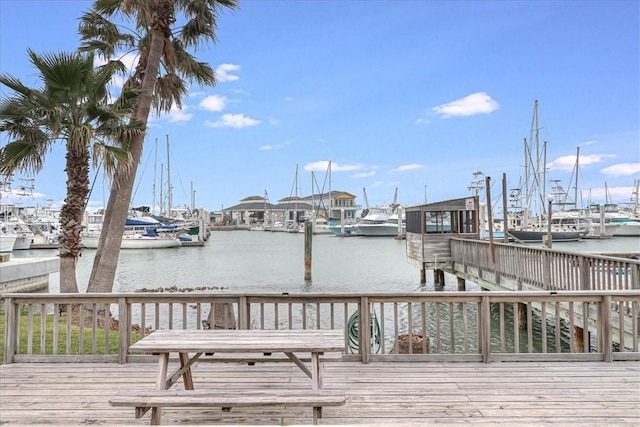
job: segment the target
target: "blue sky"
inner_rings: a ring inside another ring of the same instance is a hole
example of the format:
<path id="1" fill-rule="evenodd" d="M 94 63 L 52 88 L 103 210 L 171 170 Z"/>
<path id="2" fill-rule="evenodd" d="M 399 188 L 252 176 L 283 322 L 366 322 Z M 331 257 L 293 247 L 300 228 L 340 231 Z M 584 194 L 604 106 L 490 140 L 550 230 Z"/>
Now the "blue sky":
<path id="1" fill-rule="evenodd" d="M 548 179 L 574 194 L 576 153 L 580 149 L 578 184 L 581 204 L 606 201 L 605 188 L 613 202 L 630 202 L 634 183 L 640 176 L 640 1 L 351 1 L 241 0 L 239 9 L 220 15 L 217 42 L 196 54 L 217 70 L 218 85 L 205 88 L 192 86 L 183 110 L 152 119 L 134 193 L 133 205 L 152 204 L 154 180 L 158 202 L 161 171 L 166 185 L 166 139 L 170 141 L 169 157 L 174 206 L 190 205 L 194 190 L 196 203 L 212 211 L 238 203 L 243 197 L 268 194 L 270 201 L 329 189 L 326 162 L 331 161 L 331 189 L 351 192 L 364 205 L 364 188 L 370 206 L 392 201 L 397 187 L 397 202 L 409 205 L 467 196 L 476 170 L 492 178 L 492 199 L 500 196 L 502 174 L 506 174 L 509 189 L 517 187 L 524 172 L 524 138 L 530 141 L 534 101 L 539 100 L 540 143 L 546 142 Z M 25 54 L 28 47 L 40 53 L 74 50 L 78 45 L 77 18 L 90 7 L 91 1 L 0 0 L 0 72 L 15 75 L 31 86 L 39 84 Z M 65 193 L 64 150 L 60 144 L 51 154 L 35 182 L 35 203 L 61 204 Z M 107 185 L 98 177 L 89 207 L 103 206 Z M 3 199 L 29 204 L 31 199 L 5 193 Z M 23 181 L 16 177 L 12 187 L 15 191 Z M 293 187 L 297 165 L 299 169 L 297 189 Z M 312 190 L 312 170 L 317 184 Z"/>

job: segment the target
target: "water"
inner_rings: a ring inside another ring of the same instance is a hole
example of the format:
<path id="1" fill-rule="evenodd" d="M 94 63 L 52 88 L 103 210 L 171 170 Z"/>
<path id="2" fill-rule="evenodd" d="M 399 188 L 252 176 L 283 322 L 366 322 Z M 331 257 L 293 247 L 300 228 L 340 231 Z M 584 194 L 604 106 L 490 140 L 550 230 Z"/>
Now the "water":
<path id="1" fill-rule="evenodd" d="M 113 292 L 132 292 L 142 288 L 151 289 L 173 287 L 184 288 L 207 287 L 220 287 L 229 292 L 245 293 L 250 292 L 318 292 L 322 293 L 343 292 L 409 292 L 435 289 L 432 274 L 426 273 L 427 284 L 420 284 L 418 269 L 406 262 L 405 241 L 392 238 L 338 237 L 330 235 L 313 235 L 311 281 L 304 281 L 304 235 L 300 234 L 237 230 L 239 231 L 214 231 L 203 247 L 188 247 L 151 250 L 121 250 Z M 559 242 L 553 245 L 553 249 L 579 252 L 640 251 L 640 238 L 620 237 L 606 240 L 589 239 L 577 242 Z M 77 266 L 77 275 L 80 291 L 85 292 L 93 263 L 95 250 L 84 250 Z M 14 252 L 13 257 L 40 257 L 57 256 L 58 250 L 30 250 Z M 455 291 L 457 287 L 455 276 L 446 275 L 445 291 Z M 59 292 L 59 273 L 50 276 L 50 292 Z M 474 284 L 467 282 L 468 288 L 473 290 Z"/>
<path id="2" fill-rule="evenodd" d="M 313 235 L 312 260 L 312 280 L 304 281 L 304 234 L 298 234 L 255 231 L 215 231 L 204 247 L 189 247 L 152 250 L 121 250 L 113 292 L 132 292 L 144 288 L 151 289 L 175 287 L 182 288 L 222 288 L 229 293 L 246 293 L 281 292 L 296 293 L 326 293 L 349 292 L 357 293 L 435 291 L 432 274 L 426 273 L 427 284 L 421 284 L 419 270 L 407 262 L 405 249 L 406 241 L 392 238 L 336 237 L 329 235 Z M 607 240 L 588 240 L 576 242 L 558 242 L 553 249 L 575 252 L 627 252 L 640 250 L 640 238 L 615 238 Z M 84 250 L 77 266 L 77 274 L 80 291 L 85 292 L 93 263 L 95 250 Z M 14 252 L 13 257 L 36 257 L 57 256 L 57 249 Z M 445 275 L 446 284 L 436 290 L 456 291 L 457 285 L 455 276 Z M 59 273 L 51 274 L 49 292 L 59 292 Z M 535 321 L 533 330 L 536 349 L 540 347 L 540 321 Z M 520 349 L 526 352 L 527 336 L 523 330 L 520 336 Z M 447 323 L 448 313 L 445 306 L 439 308 L 443 322 Z M 512 312 L 506 314 L 507 330 L 511 330 Z M 453 315 L 457 326 L 462 320 L 462 315 L 456 311 Z M 476 284 L 467 281 L 467 290 L 479 290 Z M 427 304 L 432 320 L 436 309 L 435 305 Z M 547 334 L 553 348 L 553 329 Z M 472 311 L 469 317 L 472 321 L 475 317 Z M 392 325 L 394 320 L 390 318 L 387 324 Z M 461 349 L 464 342 L 456 343 Z M 568 328 L 562 334 L 568 336 Z M 392 345 L 389 340 L 387 348 Z"/>

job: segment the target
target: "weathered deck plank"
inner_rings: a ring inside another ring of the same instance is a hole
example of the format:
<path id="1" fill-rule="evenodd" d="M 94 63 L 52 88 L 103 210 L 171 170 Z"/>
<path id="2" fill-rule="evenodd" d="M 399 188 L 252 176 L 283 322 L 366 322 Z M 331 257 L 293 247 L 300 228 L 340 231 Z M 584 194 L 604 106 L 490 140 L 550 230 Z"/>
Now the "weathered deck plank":
<path id="1" fill-rule="evenodd" d="M 640 365 L 636 362 L 581 362 L 577 363 L 555 362 L 451 363 L 379 363 L 337 362 L 325 364 L 324 389 L 345 391 L 346 406 L 324 408 L 321 424 L 463 423 L 476 422 L 513 425 L 559 423 L 590 425 L 617 424 L 640 425 Z M 148 425 L 148 415 L 137 421 L 131 408 L 111 407 L 108 402 L 110 395 L 121 389 L 155 387 L 156 363 L 116 364 L 51 364 L 24 363 L 0 366 L 0 425 L 36 424 L 85 425 Z M 304 389 L 310 386 L 310 381 L 297 367 L 283 363 L 262 363 L 250 366 L 245 363 L 216 363 L 200 362 L 193 371 L 195 389 L 236 389 L 267 390 L 271 388 Z M 163 424 L 237 425 L 280 425 L 311 424 L 311 411 L 306 408 L 275 407 L 237 408 L 227 413 L 218 408 L 206 409 L 164 409 Z"/>

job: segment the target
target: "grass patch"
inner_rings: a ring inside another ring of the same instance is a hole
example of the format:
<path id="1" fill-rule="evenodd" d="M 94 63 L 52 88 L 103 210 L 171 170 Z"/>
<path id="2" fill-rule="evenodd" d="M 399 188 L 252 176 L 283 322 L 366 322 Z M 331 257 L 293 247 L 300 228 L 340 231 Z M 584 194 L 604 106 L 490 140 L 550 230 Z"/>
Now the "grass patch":
<path id="1" fill-rule="evenodd" d="M 76 322 L 72 322 L 70 329 L 67 322 L 67 313 L 63 313 L 59 316 L 52 314 L 47 314 L 43 316 L 39 312 L 30 314 L 26 313 L 20 313 L 19 342 L 18 354 L 51 355 L 86 355 L 95 354 L 102 355 L 118 353 L 119 334 L 113 330 L 107 331 L 103 328 L 95 330 L 95 338 L 93 328 L 85 326 L 82 330 Z M 5 318 L 4 301 L 0 301 L 0 355 L 4 355 L 5 347 Z M 141 339 L 141 333 L 132 333 L 133 343 Z M 28 332 L 30 323 L 32 326 L 31 333 Z M 0 357 L 0 365 L 3 361 L 3 357 Z M 57 330 L 57 337 L 55 337 L 55 330 Z"/>

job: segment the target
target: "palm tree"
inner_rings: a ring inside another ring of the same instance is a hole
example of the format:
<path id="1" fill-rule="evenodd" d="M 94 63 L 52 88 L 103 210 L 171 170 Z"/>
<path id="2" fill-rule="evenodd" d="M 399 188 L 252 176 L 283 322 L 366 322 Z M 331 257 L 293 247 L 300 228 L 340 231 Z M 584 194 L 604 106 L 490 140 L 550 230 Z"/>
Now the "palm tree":
<path id="1" fill-rule="evenodd" d="M 14 93 L 1 101 L 0 106 L 0 131 L 6 132 L 10 140 L 0 151 L 0 175 L 9 176 L 16 171 L 38 172 L 43 168 L 46 155 L 57 140 L 66 143 L 67 194 L 60 214 L 62 233 L 60 240 L 60 291 L 78 293 L 75 271 L 76 262 L 81 250 L 80 237 L 86 201 L 89 191 L 89 169 L 92 156 L 94 168 L 101 162 L 108 174 L 113 171 L 117 162 L 128 163 L 128 151 L 104 142 L 111 140 L 118 143 L 129 140 L 137 134 L 142 133 L 137 126 L 128 125 L 122 121 L 131 110 L 128 95 L 109 105 L 108 84 L 115 72 L 115 68 L 107 66 L 94 70 L 94 56 L 76 53 L 38 54 L 28 49 L 31 63 L 36 66 L 43 88 L 29 88 L 18 79 L 7 74 L 0 75 L 0 82 Z"/>
<path id="2" fill-rule="evenodd" d="M 186 81 L 195 81 L 201 85 L 215 85 L 215 75 L 209 64 L 199 62 L 186 50 L 191 48 L 196 50 L 203 42 L 216 42 L 215 32 L 218 15 L 223 7 L 235 10 L 238 0 L 96 0 L 92 10 L 81 17 L 80 32 L 84 44 L 83 49 L 93 51 L 109 59 L 118 51 L 137 50 L 139 56 L 136 68 L 125 84 L 125 88 L 137 88 L 140 92 L 132 120 L 146 127 L 152 107 L 158 114 L 169 111 L 174 104 L 180 108 L 182 96 L 186 94 L 188 89 Z M 141 135 L 126 145 L 132 157 L 128 166 L 122 165 L 116 170 L 105 214 L 100 240 L 89 281 L 88 292 L 112 292 L 119 255 L 121 238 L 129 209 L 136 171 L 140 161 L 145 137 Z M 136 33 L 121 32 L 120 27 L 111 21 L 116 15 L 135 22 Z M 176 29 L 178 19 L 185 24 Z"/>

